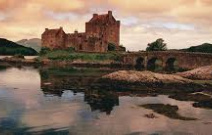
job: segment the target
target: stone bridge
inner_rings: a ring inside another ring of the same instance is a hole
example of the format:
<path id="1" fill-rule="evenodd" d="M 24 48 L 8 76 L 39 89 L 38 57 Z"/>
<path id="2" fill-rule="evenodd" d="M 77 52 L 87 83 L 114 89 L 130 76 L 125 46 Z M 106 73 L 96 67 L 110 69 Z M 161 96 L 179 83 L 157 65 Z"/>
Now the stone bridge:
<path id="1" fill-rule="evenodd" d="M 156 65 L 159 66 L 164 69 L 168 68 L 172 68 L 177 67 L 183 69 L 192 69 L 208 65 L 212 65 L 212 54 L 200 53 L 185 52 L 173 51 L 158 51 L 156 52 L 136 52 L 128 53 L 124 54 L 123 58 L 122 60 L 124 65 L 135 66 L 135 67 L 148 69 L 155 68 Z"/>

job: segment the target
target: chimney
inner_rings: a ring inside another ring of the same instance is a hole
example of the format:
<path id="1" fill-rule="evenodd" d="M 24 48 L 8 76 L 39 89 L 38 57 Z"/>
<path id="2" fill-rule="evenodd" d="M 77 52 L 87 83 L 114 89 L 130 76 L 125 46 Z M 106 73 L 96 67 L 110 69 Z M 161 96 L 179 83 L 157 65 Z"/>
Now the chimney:
<path id="1" fill-rule="evenodd" d="M 108 11 L 108 15 L 111 16 L 112 16 L 112 11 Z"/>
<path id="2" fill-rule="evenodd" d="M 95 13 L 94 15 L 93 13 L 93 18 L 97 17 L 99 15 Z"/>
<path id="3" fill-rule="evenodd" d="M 121 24 L 120 20 L 117 21 L 118 26 L 122 25 Z"/>

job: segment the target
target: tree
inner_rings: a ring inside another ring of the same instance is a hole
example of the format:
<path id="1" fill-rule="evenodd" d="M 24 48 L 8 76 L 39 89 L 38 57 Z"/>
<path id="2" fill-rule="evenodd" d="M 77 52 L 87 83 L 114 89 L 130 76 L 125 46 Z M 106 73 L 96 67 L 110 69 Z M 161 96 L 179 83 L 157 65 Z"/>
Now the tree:
<path id="1" fill-rule="evenodd" d="M 163 42 L 165 41 L 161 38 L 158 39 L 154 42 L 150 43 L 149 43 L 146 49 L 146 51 L 163 51 L 167 50 L 167 44 Z"/>
<path id="2" fill-rule="evenodd" d="M 46 47 L 42 47 L 40 53 L 40 55 L 44 55 L 51 51 L 50 49 Z"/>
<path id="3" fill-rule="evenodd" d="M 116 48 L 115 44 L 111 43 L 108 43 L 108 51 L 115 51 Z"/>

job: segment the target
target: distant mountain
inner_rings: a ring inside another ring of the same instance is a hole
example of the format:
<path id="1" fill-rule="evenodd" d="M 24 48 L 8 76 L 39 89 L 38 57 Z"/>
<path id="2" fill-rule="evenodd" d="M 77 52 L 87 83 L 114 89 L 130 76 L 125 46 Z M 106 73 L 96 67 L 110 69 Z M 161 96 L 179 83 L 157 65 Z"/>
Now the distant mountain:
<path id="1" fill-rule="evenodd" d="M 34 49 L 27 47 L 25 47 L 16 43 L 3 38 L 0 38 L 0 55 L 17 55 L 15 54 L 26 55 L 30 56 L 33 55 L 37 55 L 37 53 Z"/>
<path id="2" fill-rule="evenodd" d="M 193 46 L 189 48 L 183 49 L 179 50 L 181 51 L 190 52 L 197 52 L 208 53 L 212 53 L 212 44 L 206 43 L 204 43 L 204 44 L 196 46 Z"/>
<path id="3" fill-rule="evenodd" d="M 41 48 L 41 39 L 37 38 L 33 38 L 31 39 L 23 39 L 16 42 L 18 44 L 22 45 L 26 47 L 31 47 L 32 48 L 38 52 L 40 52 Z"/>

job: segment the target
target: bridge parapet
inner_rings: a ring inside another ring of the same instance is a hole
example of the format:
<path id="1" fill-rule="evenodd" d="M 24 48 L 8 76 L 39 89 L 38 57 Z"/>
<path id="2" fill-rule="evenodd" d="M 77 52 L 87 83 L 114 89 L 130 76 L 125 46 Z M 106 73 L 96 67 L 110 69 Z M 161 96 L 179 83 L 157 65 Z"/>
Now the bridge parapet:
<path id="1" fill-rule="evenodd" d="M 199 67 L 208 65 L 212 65 L 212 54 L 204 53 L 188 52 L 170 51 L 156 51 L 154 52 L 137 52 L 127 53 L 123 55 L 123 64 L 134 66 L 136 65 L 138 61 L 137 61 L 138 59 L 142 60 L 142 64 L 146 67 L 147 66 L 149 61 L 153 59 L 157 59 L 162 61 L 162 65 L 165 66 L 167 65 L 167 61 L 170 61 L 170 59 L 175 60 L 178 62 L 178 66 L 181 68 L 190 69 L 198 68 Z"/>
<path id="2" fill-rule="evenodd" d="M 183 54 L 196 55 L 211 56 L 212 56 L 212 54 L 206 53 L 193 52 L 189 52 L 175 51 L 154 51 L 148 52 L 142 51 L 144 52 L 131 52 L 123 54 L 125 55 L 133 55 L 148 54 Z"/>

